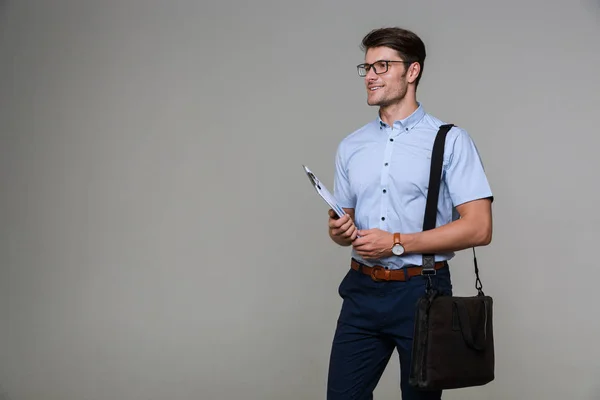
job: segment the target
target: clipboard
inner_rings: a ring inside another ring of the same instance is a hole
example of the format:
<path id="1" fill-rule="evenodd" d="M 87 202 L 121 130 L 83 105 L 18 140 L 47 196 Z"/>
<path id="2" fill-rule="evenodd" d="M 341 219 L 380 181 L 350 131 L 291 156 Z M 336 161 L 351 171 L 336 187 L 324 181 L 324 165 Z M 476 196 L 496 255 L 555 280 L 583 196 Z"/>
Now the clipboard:
<path id="1" fill-rule="evenodd" d="M 330 207 L 339 217 L 341 217 L 346 214 L 342 207 L 338 205 L 337 201 L 334 197 L 328 190 L 320 181 L 312 171 L 306 166 L 302 165 L 312 185 L 320 196 Z"/>

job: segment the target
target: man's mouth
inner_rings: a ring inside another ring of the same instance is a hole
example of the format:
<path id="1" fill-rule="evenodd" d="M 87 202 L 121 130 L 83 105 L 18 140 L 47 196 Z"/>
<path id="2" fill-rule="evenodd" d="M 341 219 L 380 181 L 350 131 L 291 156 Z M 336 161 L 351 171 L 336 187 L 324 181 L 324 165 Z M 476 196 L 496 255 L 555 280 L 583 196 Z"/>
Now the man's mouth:
<path id="1" fill-rule="evenodd" d="M 373 87 L 369 87 L 370 92 L 371 91 L 375 91 L 381 88 L 381 86 L 371 86 Z"/>

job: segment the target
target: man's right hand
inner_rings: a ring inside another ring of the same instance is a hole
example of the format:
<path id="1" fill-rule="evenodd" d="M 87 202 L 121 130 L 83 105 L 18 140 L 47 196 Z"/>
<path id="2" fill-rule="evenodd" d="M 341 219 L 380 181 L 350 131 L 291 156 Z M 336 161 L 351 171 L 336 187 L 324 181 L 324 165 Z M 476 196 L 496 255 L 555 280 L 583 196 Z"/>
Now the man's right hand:
<path id="1" fill-rule="evenodd" d="M 329 211 L 329 219 L 328 223 L 330 236 L 333 241 L 342 246 L 349 246 L 357 236 L 358 230 L 353 221 L 349 213 L 347 213 L 340 218 L 335 213 L 331 208 Z"/>

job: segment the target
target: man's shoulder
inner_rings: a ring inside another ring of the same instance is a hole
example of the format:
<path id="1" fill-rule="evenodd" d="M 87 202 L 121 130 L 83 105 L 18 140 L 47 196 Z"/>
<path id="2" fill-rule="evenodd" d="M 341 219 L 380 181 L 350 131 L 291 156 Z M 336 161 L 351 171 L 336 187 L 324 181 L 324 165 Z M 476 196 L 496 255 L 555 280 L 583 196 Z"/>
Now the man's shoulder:
<path id="1" fill-rule="evenodd" d="M 423 125 L 424 129 L 427 129 L 436 134 L 442 125 L 453 124 L 452 128 L 448 131 L 447 136 L 447 142 L 456 140 L 461 137 L 470 138 L 468 133 L 466 129 L 454 122 L 442 120 L 433 115 L 429 114 L 425 114 L 422 125 Z"/>

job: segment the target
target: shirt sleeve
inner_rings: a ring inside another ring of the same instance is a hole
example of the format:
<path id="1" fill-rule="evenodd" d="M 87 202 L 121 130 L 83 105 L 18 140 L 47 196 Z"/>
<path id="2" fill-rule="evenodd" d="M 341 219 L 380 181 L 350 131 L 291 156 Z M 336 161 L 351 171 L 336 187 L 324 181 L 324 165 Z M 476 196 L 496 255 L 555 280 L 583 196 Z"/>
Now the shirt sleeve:
<path id="1" fill-rule="evenodd" d="M 338 147 L 335 157 L 334 191 L 333 195 L 336 199 L 341 207 L 346 208 L 355 208 L 356 199 L 352 192 L 346 166 L 346 158 L 344 154 L 342 142 Z"/>
<path id="2" fill-rule="evenodd" d="M 485 198 L 490 198 L 493 202 L 493 196 L 484 168 L 480 155 L 474 142 L 467 132 L 461 129 L 453 128 L 457 130 L 457 134 L 451 146 L 451 151 L 448 165 L 445 171 L 445 181 L 454 207 L 470 201 Z"/>

